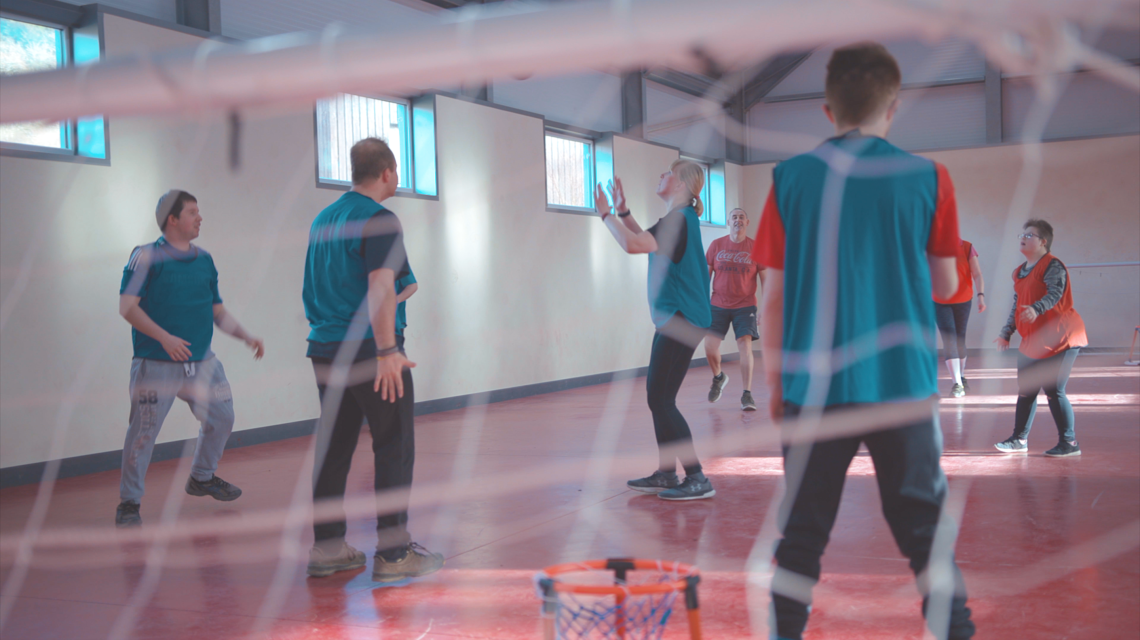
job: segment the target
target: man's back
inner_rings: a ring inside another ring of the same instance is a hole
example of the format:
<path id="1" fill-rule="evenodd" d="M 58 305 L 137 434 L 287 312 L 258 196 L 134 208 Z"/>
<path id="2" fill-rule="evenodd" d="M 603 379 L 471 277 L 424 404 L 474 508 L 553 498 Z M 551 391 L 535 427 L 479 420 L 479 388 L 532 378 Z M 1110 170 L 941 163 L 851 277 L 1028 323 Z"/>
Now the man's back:
<path id="1" fill-rule="evenodd" d="M 800 405 L 824 401 L 823 397 L 809 398 L 808 356 L 820 331 L 834 371 L 825 398 L 826 405 L 891 401 L 926 397 L 936 393 L 935 328 L 927 250 L 958 239 L 952 188 L 944 168 L 929 160 L 904 152 L 881 138 L 860 136 L 857 132 L 824 143 L 814 151 L 783 162 L 774 169 L 774 204 L 779 216 L 764 215 L 767 228 L 778 218 L 784 229 L 761 228 L 761 234 L 785 232 L 785 301 L 784 310 L 784 399 Z"/>

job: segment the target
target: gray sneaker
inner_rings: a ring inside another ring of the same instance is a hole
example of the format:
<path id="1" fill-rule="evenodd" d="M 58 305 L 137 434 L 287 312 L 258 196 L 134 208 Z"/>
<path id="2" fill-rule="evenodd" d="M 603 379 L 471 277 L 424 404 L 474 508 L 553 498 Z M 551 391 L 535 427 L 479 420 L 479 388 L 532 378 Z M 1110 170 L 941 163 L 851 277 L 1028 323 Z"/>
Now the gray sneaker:
<path id="1" fill-rule="evenodd" d="M 344 540 L 340 540 L 338 545 L 334 543 L 328 544 L 315 544 L 310 553 L 307 574 L 313 577 L 326 577 L 336 572 L 356 569 L 366 566 L 366 555 L 362 552 L 347 544 Z"/>
<path id="2" fill-rule="evenodd" d="M 1078 456 L 1082 454 L 1079 445 L 1076 441 L 1069 442 L 1061 441 L 1054 447 L 1043 454 L 1048 457 L 1059 457 Z"/>
<path id="3" fill-rule="evenodd" d="M 1027 453 L 1027 441 L 1013 437 L 1011 437 L 1003 441 L 994 445 L 996 449 L 1004 453 Z"/>
<path id="4" fill-rule="evenodd" d="M 743 411 L 756 411 L 757 409 L 755 402 L 750 391 L 747 390 L 743 392 L 741 399 L 741 406 Z"/>
<path id="5" fill-rule="evenodd" d="M 689 475 L 678 487 L 665 490 L 658 493 L 658 497 L 665 500 L 677 501 L 696 500 L 714 497 L 716 492 L 713 488 L 709 479 L 702 474 L 697 476 Z"/>
<path id="6" fill-rule="evenodd" d="M 952 386 L 951 395 L 955 398 L 959 398 L 965 396 L 965 389 L 963 385 L 957 383 Z"/>
<path id="7" fill-rule="evenodd" d="M 136 527 L 141 526 L 142 522 L 140 512 L 140 504 L 132 501 L 123 501 L 118 506 L 116 510 L 115 523 L 116 527 L 121 528 Z"/>
<path id="8" fill-rule="evenodd" d="M 723 389 L 726 385 L 729 379 L 726 373 L 723 370 L 718 376 L 714 376 L 708 395 L 708 401 L 711 403 L 717 402 L 721 397 Z"/>
<path id="9" fill-rule="evenodd" d="M 442 554 L 430 552 L 419 544 L 413 542 L 408 545 L 405 555 L 400 560 L 387 561 L 377 552 L 374 557 L 374 566 L 372 576 L 373 582 L 395 582 L 410 578 L 420 577 L 438 571 L 444 564 L 444 558 Z"/>
<path id="10" fill-rule="evenodd" d="M 219 501 L 231 501 L 235 500 L 242 495 L 242 490 L 236 486 L 229 483 L 215 475 L 206 481 L 199 481 L 192 477 L 189 478 L 186 487 L 187 494 L 194 496 L 210 496 Z"/>
<path id="11" fill-rule="evenodd" d="M 631 480 L 627 482 L 627 487 L 640 492 L 657 494 L 667 489 L 675 488 L 681 484 L 676 473 L 663 472 L 659 470 L 647 477 Z"/>

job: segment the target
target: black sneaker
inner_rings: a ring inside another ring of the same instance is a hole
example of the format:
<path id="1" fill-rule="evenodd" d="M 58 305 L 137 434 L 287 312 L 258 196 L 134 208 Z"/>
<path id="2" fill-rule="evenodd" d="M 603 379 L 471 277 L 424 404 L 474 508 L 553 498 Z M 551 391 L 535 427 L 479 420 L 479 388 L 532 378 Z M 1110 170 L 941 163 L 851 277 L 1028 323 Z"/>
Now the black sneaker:
<path id="1" fill-rule="evenodd" d="M 1027 441 L 1013 437 L 1007 439 L 994 445 L 996 449 L 1004 453 L 1027 453 Z"/>
<path id="2" fill-rule="evenodd" d="M 631 480 L 627 482 L 627 487 L 639 492 L 657 494 L 665 490 L 678 487 L 680 482 L 676 473 L 664 472 L 659 470 L 647 477 Z"/>
<path id="3" fill-rule="evenodd" d="M 957 398 L 963 397 L 965 394 L 965 387 L 961 384 L 955 384 L 952 386 L 951 393 L 952 397 Z"/>
<path id="4" fill-rule="evenodd" d="M 136 527 L 141 526 L 142 522 L 140 511 L 140 504 L 132 501 L 123 501 L 118 506 L 116 510 L 115 523 L 116 527 L 121 528 Z"/>
<path id="5" fill-rule="evenodd" d="M 444 558 L 442 554 L 431 552 L 414 542 L 409 544 L 402 558 L 395 560 L 386 560 L 379 552 L 375 554 L 372 580 L 376 582 L 395 582 L 409 578 L 421 577 L 439 570 L 444 564 Z"/>
<path id="6" fill-rule="evenodd" d="M 242 495 L 241 489 L 229 483 L 214 475 L 210 480 L 204 481 L 199 481 L 190 476 L 186 486 L 186 491 L 189 495 L 198 496 L 204 496 L 208 495 L 219 501 L 230 501 L 235 500 Z"/>
<path id="7" fill-rule="evenodd" d="M 741 406 L 743 411 L 756 411 L 757 409 L 755 402 L 750 391 L 747 390 L 743 392 L 741 399 Z"/>
<path id="8" fill-rule="evenodd" d="M 665 500 L 679 501 L 705 499 L 715 496 L 715 491 L 712 486 L 710 480 L 702 474 L 698 476 L 689 475 L 678 487 L 665 490 L 658 493 L 658 497 Z"/>
<path id="9" fill-rule="evenodd" d="M 1075 441 L 1070 442 L 1060 441 L 1055 447 L 1046 451 L 1044 455 L 1050 457 L 1064 457 L 1081 455 L 1081 450 L 1078 443 Z"/>
<path id="10" fill-rule="evenodd" d="M 970 391 L 970 387 L 968 383 L 968 380 L 964 377 L 966 376 L 962 376 L 961 379 L 961 383 L 965 391 Z"/>
<path id="11" fill-rule="evenodd" d="M 726 373 L 722 371 L 718 376 L 714 376 L 708 395 L 708 401 L 711 403 L 718 401 L 720 399 L 723 389 L 726 385 L 729 379 Z"/>

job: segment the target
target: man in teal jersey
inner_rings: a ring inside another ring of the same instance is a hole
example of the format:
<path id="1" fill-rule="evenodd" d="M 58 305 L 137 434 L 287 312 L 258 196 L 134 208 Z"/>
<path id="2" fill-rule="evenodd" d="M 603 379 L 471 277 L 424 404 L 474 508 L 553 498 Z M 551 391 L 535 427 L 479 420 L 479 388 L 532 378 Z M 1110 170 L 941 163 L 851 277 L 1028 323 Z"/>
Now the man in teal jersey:
<path id="1" fill-rule="evenodd" d="M 881 44 L 865 43 L 836 49 L 827 66 L 825 111 L 837 134 L 812 151 L 780 163 L 773 171 L 773 182 L 754 245 L 753 261 L 769 269 L 763 292 L 761 337 L 773 419 L 804 414 L 811 426 L 813 417 L 837 411 L 906 412 L 914 418 L 853 436 L 805 432 L 817 440 L 783 446 L 787 492 L 780 509 L 779 527 L 783 535 L 775 551 L 777 569 L 772 581 L 773 636 L 782 640 L 800 640 L 809 618 L 812 585 L 820 579 L 821 558 L 839 509 L 847 469 L 862 444 L 867 447 L 875 468 L 884 515 L 897 544 L 918 580 L 928 626 L 938 640 L 965 640 L 975 633 L 961 575 L 951 555 L 932 558 L 936 531 L 953 527 L 940 520 L 948 486 L 939 462 L 943 435 L 938 424 L 933 294 L 948 298 L 957 288 L 956 252 L 959 244 L 956 199 L 946 167 L 901 150 L 885 140 L 897 109 L 901 75 L 897 62 Z M 806 431 L 790 423 L 783 428 L 785 441 Z"/>
<path id="2" fill-rule="evenodd" d="M 232 395 L 222 366 L 210 349 L 214 324 L 228 334 L 247 343 L 259 360 L 264 354 L 263 340 L 249 335 L 223 305 L 218 288 L 218 273 L 210 254 L 190 242 L 199 236 L 202 217 L 195 197 L 185 191 L 171 190 L 159 200 L 155 217 L 163 235 L 154 243 L 135 247 L 124 271 L 120 292 L 120 313 L 132 327 L 134 354 L 131 369 L 130 394 L 132 401 L 129 426 L 122 455 L 121 500 L 116 512 L 117 527 L 141 526 L 140 501 L 144 493 L 144 480 L 157 435 L 176 397 L 186 400 L 201 426 L 186 492 L 194 496 L 208 495 L 225 502 L 239 498 L 242 490 L 214 475 L 234 423 Z"/>
<path id="3" fill-rule="evenodd" d="M 415 366 L 403 353 L 397 339 L 397 281 L 410 275 L 401 223 L 394 213 L 379 204 L 395 194 L 398 183 L 396 160 L 387 143 L 374 137 L 358 141 L 350 150 L 353 188 L 318 214 L 311 226 L 303 287 L 303 303 L 311 329 L 307 354 L 314 368 L 321 405 L 317 434 L 313 496 L 316 506 L 340 505 L 345 492 L 347 476 L 363 420 L 367 420 L 372 437 L 375 492 L 402 497 L 401 509 L 377 512 L 377 541 L 372 580 L 380 582 L 394 582 L 433 573 L 443 566 L 443 557 L 413 543 L 407 529 L 406 489 L 411 485 L 414 460 L 414 387 L 410 369 Z M 367 556 L 345 542 L 346 522 L 342 512 L 339 519 L 316 518 L 307 574 L 318 578 L 365 566 Z"/>

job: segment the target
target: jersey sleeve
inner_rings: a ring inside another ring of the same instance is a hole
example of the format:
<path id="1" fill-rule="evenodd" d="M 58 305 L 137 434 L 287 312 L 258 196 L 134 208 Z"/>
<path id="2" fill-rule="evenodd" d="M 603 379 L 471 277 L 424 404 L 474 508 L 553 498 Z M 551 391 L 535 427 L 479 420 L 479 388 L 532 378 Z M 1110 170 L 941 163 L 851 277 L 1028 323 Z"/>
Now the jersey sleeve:
<path id="1" fill-rule="evenodd" d="M 669 257 L 674 264 L 679 264 L 685 253 L 687 246 L 687 219 L 680 209 L 669 213 L 647 230 L 656 240 L 658 245 L 657 254 Z"/>
<path id="2" fill-rule="evenodd" d="M 223 302 L 222 298 L 220 295 L 218 272 L 213 262 L 212 257 L 210 257 L 210 262 L 212 274 L 210 285 L 213 298 L 213 304 L 222 304 Z"/>
<path id="3" fill-rule="evenodd" d="M 398 280 L 408 272 L 406 253 L 403 240 L 402 227 L 396 215 L 385 209 L 368 219 L 363 228 L 362 248 L 366 272 L 370 273 L 381 268 L 393 269 Z"/>
<path id="4" fill-rule="evenodd" d="M 132 252 L 123 273 L 120 288 L 120 295 L 130 295 L 142 298 L 147 295 L 153 256 L 151 248 L 145 244 L 135 248 Z"/>
<path id="5" fill-rule="evenodd" d="M 774 184 L 761 215 L 761 219 L 753 246 L 752 259 L 756 266 L 784 270 L 786 237 L 784 224 L 779 212 Z"/>
<path id="6" fill-rule="evenodd" d="M 937 190 L 936 208 L 927 246 L 927 252 L 932 255 L 943 257 L 957 257 L 960 242 L 959 237 L 957 204 L 953 185 L 948 172 L 944 165 L 936 162 Z"/>

